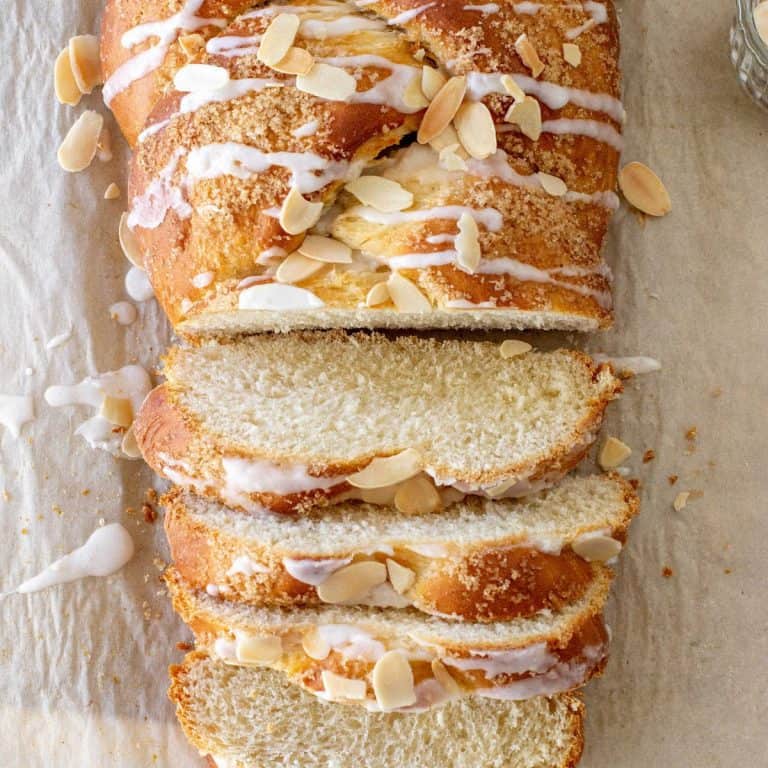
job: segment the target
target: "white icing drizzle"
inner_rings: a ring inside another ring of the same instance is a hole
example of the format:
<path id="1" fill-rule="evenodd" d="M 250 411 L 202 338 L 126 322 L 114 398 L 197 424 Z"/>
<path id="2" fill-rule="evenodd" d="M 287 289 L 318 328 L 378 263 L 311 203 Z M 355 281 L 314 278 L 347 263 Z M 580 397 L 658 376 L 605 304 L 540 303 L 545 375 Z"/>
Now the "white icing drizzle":
<path id="1" fill-rule="evenodd" d="M 151 380 L 145 369 L 138 365 L 128 365 L 118 370 L 86 378 L 78 384 L 69 386 L 51 386 L 45 392 L 45 401 L 54 408 L 71 405 L 87 405 L 95 409 L 100 408 L 106 396 L 130 400 L 134 415 L 153 386 Z M 78 427 L 75 433 L 84 437 L 91 446 L 105 450 L 117 456 L 122 456 L 120 448 L 123 435 L 114 431 L 114 425 L 101 416 L 96 414 Z"/>
<path id="2" fill-rule="evenodd" d="M 479 12 L 483 14 L 488 14 L 497 13 L 499 10 L 499 4 L 491 2 L 493 3 L 489 3 L 478 5 L 467 5 L 463 6 L 463 11 L 474 11 Z"/>
<path id="3" fill-rule="evenodd" d="M 536 15 L 542 7 L 542 3 L 530 2 L 526 1 L 513 4 L 513 8 L 516 14 L 525 15 Z"/>
<path id="4" fill-rule="evenodd" d="M 141 227 L 147 229 L 157 228 L 164 221 L 168 211 L 173 210 L 182 219 L 190 218 L 193 209 L 186 200 L 182 189 L 171 182 L 181 159 L 188 151 L 181 147 L 176 149 L 168 163 L 161 171 L 157 178 L 153 179 L 142 194 L 133 199 L 127 223 L 130 228 Z"/>
<path id="5" fill-rule="evenodd" d="M 0 395 L 0 424 L 7 428 L 14 438 L 18 438 L 23 425 L 35 419 L 33 400 L 31 396 Z"/>
<path id="6" fill-rule="evenodd" d="M 590 15 L 590 19 L 580 26 L 567 30 L 565 35 L 568 40 L 573 40 L 577 38 L 584 32 L 597 25 L 606 23 L 608 20 L 608 13 L 605 4 L 598 2 L 594 2 L 591 0 L 587 0 L 579 6 L 582 10 Z"/>
<path id="7" fill-rule="evenodd" d="M 390 19 L 388 22 L 389 25 L 402 25 L 412 20 L 437 4 L 436 2 L 429 2 L 420 6 L 404 11 Z"/>
<path id="8" fill-rule="evenodd" d="M 353 561 L 351 557 L 346 558 L 324 559 L 319 560 L 283 558 L 283 565 L 286 571 L 295 579 L 300 582 L 314 586 L 318 586 L 325 582 L 332 574 Z"/>
<path id="9" fill-rule="evenodd" d="M 268 573 L 270 569 L 266 566 L 251 559 L 250 557 L 244 555 L 238 557 L 234 560 L 230 569 L 226 572 L 226 576 L 230 577 L 234 575 L 241 574 L 247 577 L 251 577 L 258 573 Z"/>
<path id="10" fill-rule="evenodd" d="M 616 371 L 621 372 L 625 371 L 630 372 L 636 375 L 641 375 L 661 370 L 662 367 L 660 362 L 652 357 L 642 356 L 631 356 L 627 357 L 611 356 L 601 353 L 595 353 L 591 355 L 596 363 L 610 363 Z"/>
<path id="11" fill-rule="evenodd" d="M 296 138 L 303 138 L 313 136 L 316 134 L 319 127 L 319 120 L 311 120 L 290 132 Z"/>
<path id="12" fill-rule="evenodd" d="M 203 18 L 196 15 L 205 0 L 188 0 L 179 12 L 164 20 L 148 22 L 137 26 L 124 33 L 120 41 L 124 48 L 130 49 L 152 38 L 159 38 L 152 47 L 125 61 L 108 79 L 103 86 L 103 99 L 108 106 L 118 94 L 124 91 L 136 81 L 156 70 L 161 66 L 171 45 L 175 42 L 182 30 L 191 32 L 206 26 L 215 26 L 222 28 L 226 26 L 226 20 L 214 18 Z"/>
<path id="13" fill-rule="evenodd" d="M 241 15 L 241 19 L 257 18 L 273 16 L 283 13 L 297 14 L 310 13 L 332 13 L 336 14 L 344 11 L 349 8 L 348 4 L 344 2 L 333 3 L 299 6 L 301 5 L 270 5 L 259 8 Z"/>
<path id="14" fill-rule="evenodd" d="M 522 674 L 532 672 L 538 674 L 545 673 L 557 663 L 557 659 L 548 649 L 547 642 L 542 642 L 507 651 L 493 651 L 471 652 L 469 657 L 460 658 L 447 656 L 441 656 L 441 661 L 445 664 L 461 670 L 480 670 L 484 672 L 486 678 L 490 680 L 500 675 L 509 674 Z"/>
<path id="15" fill-rule="evenodd" d="M 362 16 L 344 15 L 331 20 L 311 19 L 306 19 L 301 22 L 298 35 L 306 39 L 315 39 L 324 40 L 330 37 L 340 37 L 368 30 L 381 30 L 387 26 L 383 21 Z"/>
<path id="16" fill-rule="evenodd" d="M 209 286 L 213 281 L 215 277 L 215 273 L 211 271 L 207 271 L 196 275 L 192 278 L 191 282 L 193 286 L 199 289 L 203 289 Z"/>
<path id="17" fill-rule="evenodd" d="M 125 289 L 130 298 L 138 302 L 143 302 L 151 299 L 154 295 L 153 289 L 146 272 L 137 266 L 131 266 L 126 274 L 125 281 Z"/>
<path id="18" fill-rule="evenodd" d="M 371 662 L 376 662 L 385 654 L 386 650 L 384 644 L 374 638 L 371 634 L 360 628 L 353 625 L 339 624 L 318 625 L 317 632 L 320 638 L 327 643 L 331 650 L 337 651 L 346 659 L 359 660 Z"/>
<path id="19" fill-rule="evenodd" d="M 439 559 L 448 557 L 449 553 L 449 549 L 446 544 L 437 542 L 425 542 L 406 545 L 406 548 L 421 556 L 433 559 Z"/>
<path id="20" fill-rule="evenodd" d="M 256 310 L 279 311 L 313 309 L 324 306 L 324 302 L 311 291 L 291 285 L 275 283 L 266 283 L 251 286 L 242 291 L 238 298 L 238 308 L 242 310 Z"/>
<path id="21" fill-rule="evenodd" d="M 465 299 L 452 299 L 445 302 L 444 307 L 453 310 L 465 310 L 488 309 L 493 309 L 497 308 L 496 301 L 492 300 L 477 303 L 469 301 Z"/>
<path id="22" fill-rule="evenodd" d="M 134 556 L 134 546 L 131 536 L 122 525 L 115 523 L 98 528 L 89 538 L 84 545 L 54 562 L 38 575 L 22 583 L 15 591 L 19 593 L 29 593 L 36 592 L 51 586 L 69 582 L 89 576 L 108 576 L 119 570 Z"/>
<path id="23" fill-rule="evenodd" d="M 300 464 L 282 466 L 266 460 L 261 460 L 224 457 L 222 462 L 225 478 L 224 493 L 234 498 L 243 494 L 258 493 L 270 493 L 286 495 L 306 492 L 319 489 L 327 489 L 344 482 L 344 477 L 317 477 L 309 474 L 307 466 Z"/>
<path id="24" fill-rule="evenodd" d="M 248 55 L 254 55 L 258 52 L 258 48 L 261 41 L 261 35 L 255 34 L 256 35 L 238 36 L 217 36 L 207 41 L 206 46 L 206 52 L 212 55 L 218 55 L 229 58 Z"/>
<path id="25" fill-rule="evenodd" d="M 487 230 L 495 232 L 500 230 L 503 222 L 502 213 L 491 207 L 477 209 L 465 206 L 450 205 L 430 208 L 389 213 L 385 213 L 368 206 L 356 206 L 348 210 L 345 215 L 356 216 L 368 222 L 390 226 L 439 219 L 446 219 L 458 221 L 462 214 L 467 213 L 479 224 L 483 225 Z"/>
<path id="26" fill-rule="evenodd" d="M 619 152 L 623 150 L 623 139 L 617 130 L 610 124 L 598 121 L 583 119 L 559 119 L 555 120 L 542 121 L 542 132 L 560 135 L 568 134 L 586 136 L 610 145 Z"/>

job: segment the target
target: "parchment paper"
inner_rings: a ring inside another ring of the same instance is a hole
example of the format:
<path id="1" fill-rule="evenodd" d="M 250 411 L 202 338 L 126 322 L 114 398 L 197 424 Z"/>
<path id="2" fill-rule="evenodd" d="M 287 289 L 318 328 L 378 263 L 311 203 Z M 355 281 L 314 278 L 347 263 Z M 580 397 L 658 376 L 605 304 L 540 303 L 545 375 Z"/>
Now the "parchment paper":
<path id="1" fill-rule="evenodd" d="M 736 2 L 622 2 L 626 160 L 642 160 L 659 172 L 670 190 L 675 211 L 664 220 L 643 223 L 625 208 L 614 219 L 608 257 L 616 275 L 617 329 L 601 336 L 569 338 L 595 351 L 652 355 L 663 362 L 663 372 L 637 378 L 611 411 L 606 429 L 635 448 L 629 465 L 642 482 L 644 507 L 619 566 L 609 617 L 614 635 L 612 659 L 603 678 L 589 686 L 586 768 L 768 766 L 768 605 L 766 598 L 767 497 L 768 311 L 768 119 L 741 94 L 728 58 L 728 31 Z M 121 573 L 0 601 L 0 764 L 9 768 L 195 766 L 199 761 L 185 742 L 166 697 L 166 665 L 181 657 L 174 644 L 190 637 L 162 594 L 158 571 L 166 557 L 161 522 L 146 524 L 138 510 L 152 476 L 137 462 L 118 461 L 89 447 L 72 433 L 86 415 L 82 409 L 51 410 L 42 399 L 44 388 L 138 361 L 151 366 L 169 337 L 154 301 L 141 306 L 141 320 L 126 329 L 109 320 L 107 306 L 125 297 L 121 281 L 126 269 L 115 235 L 123 202 L 101 199 L 108 182 L 124 183 L 124 149 L 118 140 L 115 160 L 69 176 L 56 165 L 55 149 L 68 128 L 86 105 L 104 111 L 98 93 L 75 109 L 56 106 L 52 84 L 53 59 L 72 33 L 96 31 L 101 0 L 11 0 L 5 3 L 0 39 L 5 64 L 0 71 L 3 135 L 0 157 L 0 394 L 34 394 L 38 418 L 16 439 L 0 427 L 0 505 L 4 534 L 0 543 L 0 590 L 7 591 L 86 539 L 101 519 L 124 522 L 134 536 L 140 552 Z M 683 511 L 672 511 L 672 499 L 681 490 L 697 492 Z M 72 339 L 47 352 L 45 342 L 72 326 Z M 640 457 L 652 448 L 657 458 L 644 465 Z M 698 438 L 689 442 L 684 433 L 695 425 Z"/>

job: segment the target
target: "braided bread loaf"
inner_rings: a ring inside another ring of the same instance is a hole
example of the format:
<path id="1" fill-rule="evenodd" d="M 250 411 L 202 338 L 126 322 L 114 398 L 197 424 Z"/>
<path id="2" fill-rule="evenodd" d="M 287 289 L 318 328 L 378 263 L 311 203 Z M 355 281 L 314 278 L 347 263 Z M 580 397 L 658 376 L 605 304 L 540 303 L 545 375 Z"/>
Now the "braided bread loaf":
<path id="1" fill-rule="evenodd" d="M 101 34 L 106 98 L 135 151 L 131 177 L 129 225 L 137 235 L 154 291 L 179 332 L 189 334 L 317 327 L 494 327 L 592 329 L 611 325 L 610 273 L 600 254 L 612 208 L 621 140 L 617 22 L 612 2 L 496 2 L 471 6 L 463 0 L 357 0 L 357 5 L 333 0 L 298 0 L 280 6 L 210 0 L 110 0 Z"/>

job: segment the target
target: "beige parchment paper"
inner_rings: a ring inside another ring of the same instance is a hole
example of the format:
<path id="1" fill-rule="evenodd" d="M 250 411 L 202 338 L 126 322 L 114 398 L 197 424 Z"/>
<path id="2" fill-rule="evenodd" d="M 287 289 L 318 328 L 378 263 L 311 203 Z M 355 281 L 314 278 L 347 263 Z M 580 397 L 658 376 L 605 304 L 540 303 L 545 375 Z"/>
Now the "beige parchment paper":
<path id="1" fill-rule="evenodd" d="M 620 562 L 609 615 L 614 637 L 612 657 L 604 678 L 589 685 L 586 768 L 768 767 L 768 601 L 766 597 L 768 524 L 768 119 L 740 92 L 728 58 L 728 31 L 736 0 L 619 2 L 623 31 L 624 97 L 628 115 L 624 161 L 642 160 L 661 174 L 672 196 L 674 212 L 664 220 L 643 222 L 624 208 L 615 217 L 607 256 L 616 276 L 617 327 L 607 334 L 565 339 L 596 352 L 651 355 L 662 361 L 663 371 L 633 380 L 610 413 L 605 433 L 618 435 L 635 449 L 629 465 L 642 484 L 643 510 Z M 105 111 L 97 93 L 74 109 L 56 105 L 51 82 L 54 57 L 72 34 L 97 31 L 101 0 L 4 0 L 0 42 L 4 64 L 0 71 L 0 394 L 33 394 L 37 416 L 17 440 L 0 427 L 0 591 L 9 590 L 85 540 L 101 520 L 123 522 L 134 537 L 139 553 L 124 570 L 107 579 L 89 579 L 31 595 L 0 597 L 0 765 L 11 768 L 195 766 L 200 762 L 185 742 L 166 697 L 166 666 L 181 657 L 174 644 L 190 637 L 170 609 L 158 577 L 167 555 L 160 520 L 149 525 L 138 511 L 152 475 L 139 462 L 119 461 L 72 435 L 87 413 L 82 409 L 49 409 L 42 397 L 45 388 L 137 361 L 151 367 L 170 337 L 154 301 L 140 305 L 140 320 L 126 329 L 109 320 L 108 305 L 125 298 L 122 280 L 127 268 L 116 241 L 117 222 L 125 201 L 103 201 L 103 191 L 112 180 L 125 187 L 125 149 L 119 140 L 114 160 L 73 176 L 59 171 L 54 151 L 79 112 L 87 106 Z M 687 508 L 675 513 L 671 503 L 679 491 L 694 491 Z M 46 341 L 72 328 L 70 340 L 48 351 Z M 643 465 L 640 457 L 651 448 L 656 459 Z M 694 426 L 698 437 L 688 441 L 684 434 Z"/>

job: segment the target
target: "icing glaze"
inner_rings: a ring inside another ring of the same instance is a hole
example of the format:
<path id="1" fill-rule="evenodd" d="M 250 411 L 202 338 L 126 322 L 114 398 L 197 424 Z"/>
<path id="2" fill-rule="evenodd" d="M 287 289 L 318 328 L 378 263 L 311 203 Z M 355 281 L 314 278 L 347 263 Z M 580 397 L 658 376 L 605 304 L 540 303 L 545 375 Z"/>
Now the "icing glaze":
<path id="1" fill-rule="evenodd" d="M 286 571 L 297 581 L 314 586 L 318 586 L 328 579 L 332 574 L 352 561 L 352 557 L 345 558 L 325 559 L 320 560 L 283 558 L 283 565 Z"/>
<path id="2" fill-rule="evenodd" d="M 31 421 L 35 418 L 33 400 L 31 396 L 0 395 L 0 422 L 10 433 L 15 438 L 19 437 L 23 425 Z"/>

